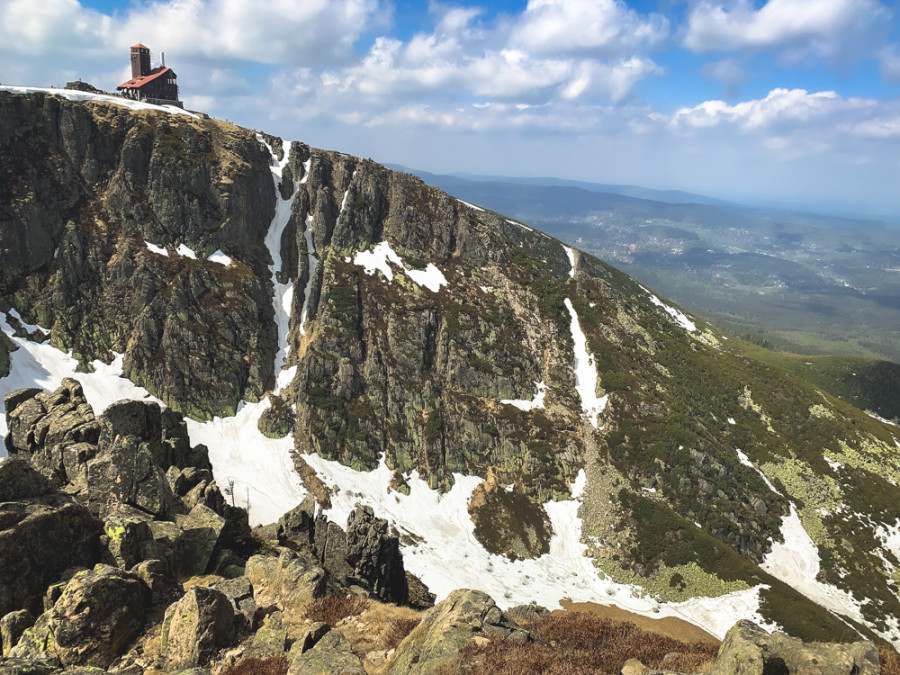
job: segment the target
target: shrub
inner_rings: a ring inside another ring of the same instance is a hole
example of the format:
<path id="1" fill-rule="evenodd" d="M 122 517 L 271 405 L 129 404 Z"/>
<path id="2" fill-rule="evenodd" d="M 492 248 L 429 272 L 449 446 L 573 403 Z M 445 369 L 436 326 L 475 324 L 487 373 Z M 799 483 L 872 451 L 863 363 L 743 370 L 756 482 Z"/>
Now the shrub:
<path id="1" fill-rule="evenodd" d="M 412 631 L 420 622 L 420 618 L 408 618 L 398 617 L 391 620 L 385 633 L 385 650 L 395 649 Z"/>

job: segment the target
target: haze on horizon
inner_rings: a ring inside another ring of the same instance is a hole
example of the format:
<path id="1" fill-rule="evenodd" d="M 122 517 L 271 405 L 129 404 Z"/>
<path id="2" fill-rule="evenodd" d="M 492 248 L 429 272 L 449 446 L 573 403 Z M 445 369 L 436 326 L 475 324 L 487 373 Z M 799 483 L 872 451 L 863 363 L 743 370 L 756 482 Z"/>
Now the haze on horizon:
<path id="1" fill-rule="evenodd" d="M 128 46 L 141 41 L 176 71 L 186 107 L 322 147 L 433 172 L 541 176 L 684 190 L 727 199 L 900 219 L 900 26 L 895 5 L 877 0 L 503 0 L 422 3 L 405 0 L 285 0 L 269 3 L 240 0 L 45 0 L 0 0 L 0 83 L 49 86 L 80 78 L 110 92 L 128 76 Z"/>

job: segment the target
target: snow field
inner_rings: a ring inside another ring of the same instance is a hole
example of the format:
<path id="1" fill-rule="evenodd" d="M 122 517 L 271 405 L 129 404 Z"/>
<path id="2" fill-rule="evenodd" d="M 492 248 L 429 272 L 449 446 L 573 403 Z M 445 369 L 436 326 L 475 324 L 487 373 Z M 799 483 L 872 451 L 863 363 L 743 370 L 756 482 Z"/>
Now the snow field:
<path id="1" fill-rule="evenodd" d="M 570 278 L 574 278 L 575 274 L 575 255 L 574 250 L 570 247 L 564 245 L 563 247 L 570 262 L 570 270 L 569 274 Z"/>
<path id="2" fill-rule="evenodd" d="M 174 105 L 156 105 L 109 95 L 63 89 L 2 85 L 0 90 L 16 94 L 22 94 L 41 93 L 55 95 L 73 101 L 96 101 L 121 105 L 136 110 L 154 110 L 176 115 L 183 115 L 199 120 L 198 116 Z"/>

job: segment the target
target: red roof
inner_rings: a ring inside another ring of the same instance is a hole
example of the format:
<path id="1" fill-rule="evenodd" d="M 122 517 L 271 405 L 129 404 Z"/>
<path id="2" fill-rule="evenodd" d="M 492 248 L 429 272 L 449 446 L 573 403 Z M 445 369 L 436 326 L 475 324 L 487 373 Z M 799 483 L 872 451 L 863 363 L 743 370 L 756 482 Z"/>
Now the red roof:
<path id="1" fill-rule="evenodd" d="M 149 48 L 144 45 L 140 43 L 131 46 L 132 49 L 136 48 L 149 49 Z"/>
<path id="2" fill-rule="evenodd" d="M 140 88 L 164 74 L 171 72 L 174 77 L 174 72 L 169 67 L 161 67 L 144 76 L 128 80 L 117 87 L 117 89 L 128 88 Z"/>

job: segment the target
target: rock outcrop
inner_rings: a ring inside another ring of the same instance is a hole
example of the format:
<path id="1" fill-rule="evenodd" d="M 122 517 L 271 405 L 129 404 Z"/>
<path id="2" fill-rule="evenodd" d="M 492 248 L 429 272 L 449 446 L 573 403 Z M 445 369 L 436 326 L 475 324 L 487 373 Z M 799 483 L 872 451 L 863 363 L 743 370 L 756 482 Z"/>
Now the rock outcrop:
<path id="1" fill-rule="evenodd" d="M 453 665 L 463 648 L 474 638 L 495 636 L 522 642 L 531 641 L 529 633 L 510 621 L 487 594 L 479 591 L 460 589 L 450 593 L 447 598 L 426 613 L 421 622 L 398 646 L 389 671 L 393 675 L 425 675 Z"/>
<path id="2" fill-rule="evenodd" d="M 878 650 L 872 642 L 865 641 L 843 644 L 807 643 L 779 632 L 769 633 L 750 621 L 742 620 L 733 626 L 724 639 L 711 675 L 880 675 L 881 668 Z"/>
<path id="3" fill-rule="evenodd" d="M 215 589 L 193 586 L 183 598 L 169 607 L 166 611 L 162 627 L 162 650 L 166 670 L 172 672 L 207 664 L 216 654 L 218 650 L 229 645 L 235 634 L 235 616 L 232 604 L 225 594 Z"/>

